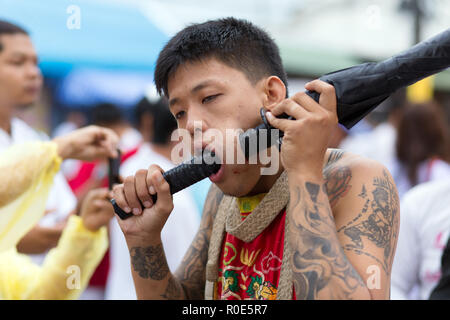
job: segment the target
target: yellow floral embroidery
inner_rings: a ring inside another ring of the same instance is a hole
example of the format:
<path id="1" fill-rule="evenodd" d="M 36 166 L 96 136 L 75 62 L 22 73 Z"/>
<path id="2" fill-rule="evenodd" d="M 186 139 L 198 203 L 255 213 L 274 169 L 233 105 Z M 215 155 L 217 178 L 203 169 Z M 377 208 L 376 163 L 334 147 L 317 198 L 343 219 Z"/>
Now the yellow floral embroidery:
<path id="1" fill-rule="evenodd" d="M 247 249 L 243 248 L 242 249 L 240 255 L 240 259 L 242 264 L 243 264 L 250 267 L 254 264 L 261 249 L 258 249 L 255 254 L 255 251 L 252 251 L 249 258 L 249 253 Z"/>

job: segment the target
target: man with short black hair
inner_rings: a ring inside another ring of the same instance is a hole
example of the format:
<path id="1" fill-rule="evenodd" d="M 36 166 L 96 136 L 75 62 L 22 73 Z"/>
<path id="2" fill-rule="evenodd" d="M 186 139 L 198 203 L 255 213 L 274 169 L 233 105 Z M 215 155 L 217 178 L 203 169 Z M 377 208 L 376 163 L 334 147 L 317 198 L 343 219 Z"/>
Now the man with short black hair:
<path id="1" fill-rule="evenodd" d="M 224 135 L 229 128 L 246 130 L 261 124 L 260 108 L 265 106 L 269 123 L 285 133 L 280 153 L 271 159 L 281 164 L 274 175 L 262 175 L 263 163 L 226 163 L 229 150 L 241 149 L 235 140 L 230 149 L 213 142 L 212 147 L 225 161 L 218 172 L 209 177 L 213 183 L 205 205 L 200 228 L 178 271 L 172 274 L 168 269 L 160 237 L 161 230 L 173 207 L 169 184 L 163 179 L 160 167 L 152 166 L 148 170 L 126 178 L 123 185 L 116 186 L 114 196 L 118 205 L 134 217 L 119 221 L 127 241 L 138 299 L 388 299 L 391 267 L 397 241 L 399 213 L 398 196 L 394 182 L 385 168 L 376 162 L 334 149 L 327 149 L 327 144 L 337 121 L 335 92 L 331 85 L 318 80 L 308 83 L 305 88 L 320 94 L 319 104 L 302 92 L 288 98 L 287 80 L 277 46 L 267 33 L 247 21 L 229 18 L 192 25 L 182 30 L 171 39 L 160 53 L 155 70 L 155 82 L 158 90 L 168 98 L 170 110 L 177 120 L 179 128 L 185 130 L 195 139 L 197 129 L 205 135 L 213 130 Z M 192 145 L 206 149 L 208 141 L 194 141 Z M 283 113 L 293 116 L 293 120 L 275 118 Z M 150 194 L 157 194 L 157 202 L 152 204 Z M 274 154 L 276 146 L 269 149 Z M 200 120 L 201 128 L 195 125 Z"/>

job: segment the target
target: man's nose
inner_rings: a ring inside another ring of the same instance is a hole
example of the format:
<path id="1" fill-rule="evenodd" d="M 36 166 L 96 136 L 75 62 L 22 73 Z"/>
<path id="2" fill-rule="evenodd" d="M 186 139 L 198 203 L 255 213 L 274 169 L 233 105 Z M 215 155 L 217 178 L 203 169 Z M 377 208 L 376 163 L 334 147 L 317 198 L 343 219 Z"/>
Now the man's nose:
<path id="1" fill-rule="evenodd" d="M 207 129 L 205 121 L 202 118 L 200 114 L 196 114 L 192 112 L 188 114 L 188 119 L 186 124 L 186 128 L 191 136 L 191 138 L 192 138 L 196 137 L 199 133 L 203 132 Z"/>
<path id="2" fill-rule="evenodd" d="M 193 108 L 190 109 L 187 115 L 188 116 L 186 124 L 186 128 L 191 138 L 191 153 L 195 155 L 199 154 L 204 147 L 203 134 L 208 128 L 202 114 L 196 110 L 192 110 Z"/>
<path id="3" fill-rule="evenodd" d="M 41 71 L 38 65 L 32 62 L 27 65 L 26 74 L 26 76 L 31 79 L 41 78 L 42 76 Z"/>

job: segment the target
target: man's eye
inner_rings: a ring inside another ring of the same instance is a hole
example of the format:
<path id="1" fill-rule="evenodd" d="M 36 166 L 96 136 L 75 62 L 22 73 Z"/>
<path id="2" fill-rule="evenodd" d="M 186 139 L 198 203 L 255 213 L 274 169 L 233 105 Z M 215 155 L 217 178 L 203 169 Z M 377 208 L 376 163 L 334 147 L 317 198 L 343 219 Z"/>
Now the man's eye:
<path id="1" fill-rule="evenodd" d="M 176 119 L 180 119 L 185 115 L 185 111 L 181 111 L 177 113 L 176 112 L 175 117 Z"/>
<path id="2" fill-rule="evenodd" d="M 18 66 L 23 65 L 24 61 L 25 60 L 12 60 L 9 62 L 13 65 Z"/>
<path id="3" fill-rule="evenodd" d="M 217 97 L 221 95 L 219 94 L 214 95 L 208 96 L 203 99 L 202 100 L 202 104 L 207 103 L 213 100 Z"/>

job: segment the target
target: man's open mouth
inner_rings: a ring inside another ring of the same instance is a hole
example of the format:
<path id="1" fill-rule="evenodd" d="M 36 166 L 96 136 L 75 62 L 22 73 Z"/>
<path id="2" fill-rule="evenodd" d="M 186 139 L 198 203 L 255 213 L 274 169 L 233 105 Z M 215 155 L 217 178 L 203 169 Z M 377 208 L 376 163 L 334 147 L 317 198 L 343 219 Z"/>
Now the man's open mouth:
<path id="1" fill-rule="evenodd" d="M 216 183 L 221 181 L 224 175 L 224 165 L 222 162 L 220 169 L 215 173 L 210 176 L 209 177 L 209 178 L 211 182 Z"/>

